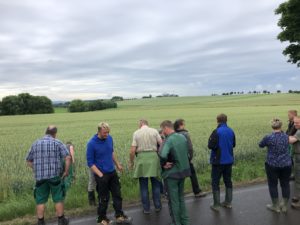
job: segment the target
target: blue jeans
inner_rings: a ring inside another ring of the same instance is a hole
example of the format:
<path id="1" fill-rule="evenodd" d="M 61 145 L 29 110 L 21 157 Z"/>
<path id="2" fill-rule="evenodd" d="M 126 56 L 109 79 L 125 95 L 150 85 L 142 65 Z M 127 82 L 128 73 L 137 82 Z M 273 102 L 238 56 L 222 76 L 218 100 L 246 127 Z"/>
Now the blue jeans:
<path id="1" fill-rule="evenodd" d="M 141 198 L 144 210 L 145 211 L 150 211 L 150 206 L 149 193 L 148 182 L 149 178 L 147 178 L 141 177 L 143 178 L 139 178 L 140 188 Z M 156 178 L 155 177 L 151 177 L 150 180 L 151 180 L 152 188 L 152 192 L 153 202 L 156 209 L 160 209 L 161 207 L 161 202 L 160 195 L 161 189 L 160 191 L 161 185 L 160 181 Z"/>
<path id="2" fill-rule="evenodd" d="M 220 181 L 222 177 L 226 188 L 232 188 L 232 164 L 228 164 L 230 165 L 212 165 L 212 171 L 211 175 L 212 181 L 212 187 L 213 191 L 220 191 Z"/>

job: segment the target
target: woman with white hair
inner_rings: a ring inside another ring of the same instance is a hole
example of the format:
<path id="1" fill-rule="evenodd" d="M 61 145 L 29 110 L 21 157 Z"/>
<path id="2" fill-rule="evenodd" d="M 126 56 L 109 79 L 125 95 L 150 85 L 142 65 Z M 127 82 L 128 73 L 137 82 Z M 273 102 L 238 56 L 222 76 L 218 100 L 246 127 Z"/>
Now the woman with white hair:
<path id="1" fill-rule="evenodd" d="M 262 148 L 267 147 L 268 149 L 265 165 L 266 173 L 267 174 L 269 190 L 272 201 L 272 204 L 267 205 L 268 209 L 274 212 L 280 213 L 280 211 L 287 213 L 288 203 L 290 196 L 290 187 L 289 180 L 291 173 L 291 169 L 292 163 L 291 158 L 289 154 L 289 136 L 282 131 L 282 121 L 276 118 L 271 121 L 271 124 L 273 131 L 272 133 L 264 137 L 258 145 Z M 278 190 L 278 180 L 280 183 L 282 194 L 283 200 L 280 205 Z"/>

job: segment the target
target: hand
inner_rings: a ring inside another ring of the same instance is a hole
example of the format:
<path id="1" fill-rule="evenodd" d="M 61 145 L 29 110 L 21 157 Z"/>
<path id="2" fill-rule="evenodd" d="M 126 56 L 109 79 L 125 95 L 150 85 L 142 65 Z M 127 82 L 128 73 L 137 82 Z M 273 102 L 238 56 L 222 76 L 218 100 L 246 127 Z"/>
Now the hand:
<path id="1" fill-rule="evenodd" d="M 98 174 L 97 175 L 101 178 L 105 175 L 101 172 Z"/>
<path id="2" fill-rule="evenodd" d="M 123 166 L 121 164 L 117 164 L 117 167 L 118 171 L 122 173 L 123 171 Z"/>
<path id="3" fill-rule="evenodd" d="M 133 162 L 129 162 L 129 166 L 128 164 L 130 170 L 133 170 L 134 166 L 134 163 Z"/>
<path id="4" fill-rule="evenodd" d="M 67 171 L 65 171 L 62 175 L 61 179 L 62 178 L 63 179 L 69 175 L 69 172 Z"/>
<path id="5" fill-rule="evenodd" d="M 162 167 L 165 169 L 171 169 L 173 167 L 173 163 L 169 162 L 168 162 Z"/>

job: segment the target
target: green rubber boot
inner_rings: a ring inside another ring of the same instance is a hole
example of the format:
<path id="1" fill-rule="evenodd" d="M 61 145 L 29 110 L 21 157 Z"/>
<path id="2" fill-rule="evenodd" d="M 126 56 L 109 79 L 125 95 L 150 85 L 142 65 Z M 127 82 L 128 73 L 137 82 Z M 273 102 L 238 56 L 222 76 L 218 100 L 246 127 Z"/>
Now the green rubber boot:
<path id="1" fill-rule="evenodd" d="M 288 207 L 289 199 L 284 198 L 281 203 L 281 204 L 280 208 L 281 206 L 281 210 L 283 213 L 287 213 L 288 209 Z"/>
<path id="2" fill-rule="evenodd" d="M 230 209 L 232 208 L 232 203 L 233 193 L 233 189 L 231 188 L 226 188 L 226 190 L 225 201 L 221 203 L 222 207 Z"/>
<path id="3" fill-rule="evenodd" d="M 214 211 L 219 211 L 220 207 L 221 207 L 220 200 L 220 191 L 214 191 L 213 194 L 213 201 L 214 201 L 212 205 L 209 207 Z"/>
<path id="4" fill-rule="evenodd" d="M 274 212 L 279 213 L 281 212 L 278 198 L 276 199 L 272 199 L 272 204 L 268 204 L 267 207 L 267 209 Z"/>

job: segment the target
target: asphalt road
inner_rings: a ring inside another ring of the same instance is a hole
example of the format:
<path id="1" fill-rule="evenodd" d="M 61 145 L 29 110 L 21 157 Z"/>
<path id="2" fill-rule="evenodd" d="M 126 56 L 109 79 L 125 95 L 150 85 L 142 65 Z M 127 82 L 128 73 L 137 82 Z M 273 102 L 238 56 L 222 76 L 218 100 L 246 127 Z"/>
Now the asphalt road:
<path id="1" fill-rule="evenodd" d="M 190 217 L 191 225 L 300 225 L 300 212 L 291 208 L 287 214 L 276 214 L 268 211 L 265 206 L 270 203 L 270 199 L 267 186 L 265 185 L 256 185 L 248 187 L 236 189 L 234 193 L 233 209 L 221 209 L 219 213 L 211 211 L 209 207 L 212 200 L 211 194 L 204 198 L 196 199 L 193 197 L 186 197 L 186 203 Z M 151 215 L 143 215 L 142 211 L 140 207 L 129 208 L 125 210 L 125 213 L 133 218 L 133 225 L 170 225 L 170 218 L 167 204 L 164 204 L 162 211 L 158 214 L 152 211 Z M 72 218 L 71 219 L 70 225 L 96 225 L 96 215 L 92 217 Z M 112 214 L 109 215 L 111 218 Z"/>

